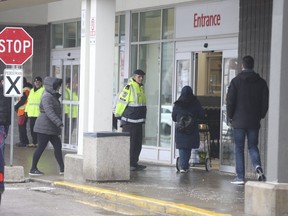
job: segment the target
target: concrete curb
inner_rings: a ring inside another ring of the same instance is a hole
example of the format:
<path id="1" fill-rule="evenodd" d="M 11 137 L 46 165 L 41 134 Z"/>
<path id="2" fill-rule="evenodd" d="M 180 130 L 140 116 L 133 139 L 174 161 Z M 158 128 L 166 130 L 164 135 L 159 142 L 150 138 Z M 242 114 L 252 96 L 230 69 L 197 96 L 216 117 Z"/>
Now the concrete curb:
<path id="1" fill-rule="evenodd" d="M 125 204 L 144 209 L 151 212 L 170 215 L 179 215 L 184 216 L 182 215 L 197 216 L 232 216 L 229 214 L 223 214 L 210 211 L 187 205 L 165 201 L 144 197 L 138 196 L 116 191 L 109 190 L 92 186 L 80 184 L 64 181 L 56 181 L 51 184 L 62 187 L 89 194 L 94 195 L 113 202 L 117 202 Z"/>

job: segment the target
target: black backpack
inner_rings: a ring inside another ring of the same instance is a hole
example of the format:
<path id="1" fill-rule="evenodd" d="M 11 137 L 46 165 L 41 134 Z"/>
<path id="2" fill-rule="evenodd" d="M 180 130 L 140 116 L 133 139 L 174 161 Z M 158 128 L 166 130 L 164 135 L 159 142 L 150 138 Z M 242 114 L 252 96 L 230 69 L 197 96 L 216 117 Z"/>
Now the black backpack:
<path id="1" fill-rule="evenodd" d="M 181 113 L 179 118 L 178 119 L 176 123 L 176 129 L 177 131 L 182 133 L 189 134 L 193 133 L 193 132 L 198 125 L 195 117 L 191 113 L 185 112 L 186 113 Z"/>

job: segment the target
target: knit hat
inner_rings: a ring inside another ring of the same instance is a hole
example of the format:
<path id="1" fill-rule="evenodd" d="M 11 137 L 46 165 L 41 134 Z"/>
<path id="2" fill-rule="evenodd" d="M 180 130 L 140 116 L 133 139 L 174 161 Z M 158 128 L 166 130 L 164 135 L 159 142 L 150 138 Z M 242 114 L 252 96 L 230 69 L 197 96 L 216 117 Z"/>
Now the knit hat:
<path id="1" fill-rule="evenodd" d="M 34 78 L 34 82 L 37 81 L 42 82 L 42 78 L 38 76 Z"/>
<path id="2" fill-rule="evenodd" d="M 140 69 L 138 69 L 134 71 L 133 74 L 141 75 L 144 76 L 145 74 L 145 72 Z"/>

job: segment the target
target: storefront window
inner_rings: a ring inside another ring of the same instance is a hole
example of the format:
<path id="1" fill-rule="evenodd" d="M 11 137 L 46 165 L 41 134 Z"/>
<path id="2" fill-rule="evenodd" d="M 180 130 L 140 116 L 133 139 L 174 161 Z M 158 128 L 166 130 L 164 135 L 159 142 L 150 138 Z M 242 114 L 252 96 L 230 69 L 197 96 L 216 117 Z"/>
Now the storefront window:
<path id="1" fill-rule="evenodd" d="M 161 73 L 161 97 L 160 101 L 161 105 L 160 114 L 161 112 L 160 121 L 160 147 L 170 147 L 171 143 L 171 134 L 172 120 L 171 116 L 172 112 L 172 85 L 174 66 L 174 43 L 170 42 L 171 43 L 163 43 L 162 46 L 162 53 L 166 54 L 162 56 L 162 60 L 161 65 L 162 66 Z"/>
<path id="2" fill-rule="evenodd" d="M 77 37 L 77 46 L 80 47 L 81 45 L 81 23 L 79 20 L 77 23 L 77 33 L 76 31 Z"/>
<path id="3" fill-rule="evenodd" d="M 119 30 L 120 34 L 120 41 L 118 42 L 122 43 L 125 43 L 125 15 L 121 15 L 120 18 L 120 32 Z"/>
<path id="4" fill-rule="evenodd" d="M 131 29 L 131 33 L 132 39 L 131 37 L 132 42 L 137 42 L 138 40 L 138 16 L 139 18 L 138 13 L 134 13 L 133 15 L 132 13 L 132 22 Z"/>
<path id="5" fill-rule="evenodd" d="M 174 37 L 174 9 L 167 9 L 163 10 L 163 16 L 162 21 L 163 19 L 162 26 L 163 24 L 162 38 L 165 39 L 170 39 Z"/>
<path id="6" fill-rule="evenodd" d="M 160 77 L 159 64 L 158 60 L 160 57 L 160 43 L 154 44 L 147 44 L 139 46 L 139 68 L 146 72 L 144 87 L 147 100 L 147 115 L 144 134 L 145 134 L 144 142 L 143 144 L 151 146 L 157 146 L 158 132 L 159 125 L 157 120 L 159 119 L 159 111 L 158 107 L 159 99 L 159 82 Z"/>
<path id="7" fill-rule="evenodd" d="M 137 60 L 138 54 L 138 45 L 132 45 L 131 48 L 131 71 L 133 71 L 137 69 L 137 62 L 138 58 Z"/>
<path id="8" fill-rule="evenodd" d="M 116 45 L 118 43 L 125 43 L 125 15 L 119 15 L 121 16 L 116 16 L 115 21 L 115 41 Z"/>
<path id="9" fill-rule="evenodd" d="M 141 69 L 146 73 L 144 84 L 145 93 L 147 98 L 147 116 L 145 126 L 143 129 L 143 145 L 157 147 L 171 148 L 171 127 L 172 121 L 171 117 L 172 105 L 172 93 L 173 91 L 172 84 L 174 69 L 174 41 L 167 39 L 172 39 L 174 34 L 174 9 L 164 9 L 162 10 L 158 10 L 134 13 L 131 14 L 131 42 L 129 51 L 130 61 L 130 65 L 129 70 L 124 77 L 123 81 L 127 83 L 128 79 L 134 70 Z M 118 15 L 115 29 L 120 32 L 120 19 Z M 115 39 L 120 36 L 121 33 L 117 35 L 115 33 Z M 116 46 L 119 46 L 116 41 Z M 123 16 L 123 22 L 125 20 Z"/>
<path id="10" fill-rule="evenodd" d="M 76 47 L 76 35 L 77 27 L 76 22 L 71 22 L 73 23 L 65 23 L 64 26 L 64 48 Z"/>
<path id="11" fill-rule="evenodd" d="M 161 10 L 155 10 L 157 11 L 152 11 L 144 12 L 140 13 L 140 41 L 158 40 L 160 39 L 161 25 Z"/>
<path id="12" fill-rule="evenodd" d="M 54 49 L 68 48 L 75 47 L 80 47 L 81 41 L 81 24 L 80 20 L 75 22 L 64 23 L 56 24 L 52 24 L 51 39 L 51 48 Z"/>
<path id="13" fill-rule="evenodd" d="M 63 24 L 55 24 L 53 25 L 52 26 L 52 48 L 63 48 Z"/>

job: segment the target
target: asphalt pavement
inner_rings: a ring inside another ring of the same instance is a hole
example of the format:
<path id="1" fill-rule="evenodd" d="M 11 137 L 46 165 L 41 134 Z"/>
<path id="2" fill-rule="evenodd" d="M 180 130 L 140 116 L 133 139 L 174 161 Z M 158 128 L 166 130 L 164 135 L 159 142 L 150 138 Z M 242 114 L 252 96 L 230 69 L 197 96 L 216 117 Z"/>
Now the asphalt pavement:
<path id="1" fill-rule="evenodd" d="M 31 165 L 34 148 L 13 147 L 13 159 L 11 163 L 10 150 L 10 145 L 7 145 L 5 151 L 5 159 L 6 165 L 23 166 L 27 181 L 36 181 L 51 184 L 55 186 L 64 187 L 72 190 L 79 191 L 97 196 L 115 203 L 120 203 L 148 210 L 153 215 L 225 215 L 244 216 L 244 186 L 233 185 L 229 182 L 235 177 L 232 175 L 218 171 L 218 163 L 217 159 L 212 160 L 212 169 L 208 173 L 205 169 L 205 166 L 201 165 L 191 168 L 188 173 L 182 173 L 176 172 L 175 166 L 171 166 L 146 163 L 141 163 L 147 165 L 146 169 L 142 171 L 132 171 L 130 181 L 118 182 L 86 182 L 82 183 L 70 182 L 65 181 L 63 175 L 59 175 L 59 169 L 52 149 L 46 149 L 41 158 L 38 165 L 39 170 L 45 173 L 43 176 L 30 178 L 28 174 Z M 74 152 L 63 151 L 65 154 Z"/>

